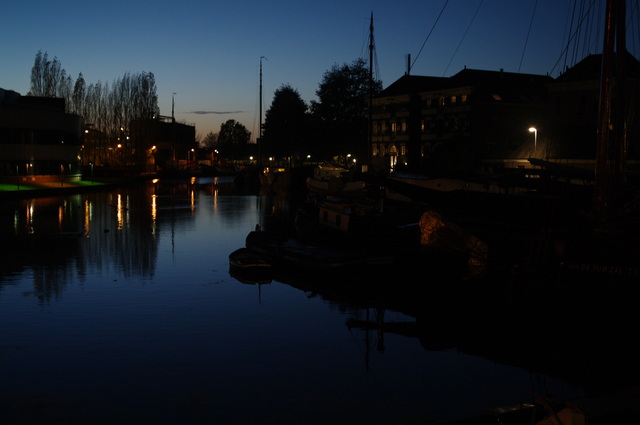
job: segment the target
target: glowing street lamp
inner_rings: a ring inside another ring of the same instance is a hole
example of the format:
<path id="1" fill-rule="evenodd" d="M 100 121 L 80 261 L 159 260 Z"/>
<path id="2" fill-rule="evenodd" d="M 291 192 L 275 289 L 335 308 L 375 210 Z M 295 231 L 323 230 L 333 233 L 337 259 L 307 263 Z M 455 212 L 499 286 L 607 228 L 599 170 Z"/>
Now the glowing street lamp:
<path id="1" fill-rule="evenodd" d="M 537 149 L 537 128 L 535 127 L 531 127 L 527 130 L 529 130 L 529 132 L 534 133 L 534 153 Z"/>

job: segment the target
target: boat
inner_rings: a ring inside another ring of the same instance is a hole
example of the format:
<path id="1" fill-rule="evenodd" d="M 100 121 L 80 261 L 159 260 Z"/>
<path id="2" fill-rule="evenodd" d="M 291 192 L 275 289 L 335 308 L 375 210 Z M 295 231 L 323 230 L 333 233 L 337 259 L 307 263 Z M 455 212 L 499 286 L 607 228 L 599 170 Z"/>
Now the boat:
<path id="1" fill-rule="evenodd" d="M 366 183 L 363 181 L 344 181 L 338 178 L 333 177 L 331 178 L 321 180 L 309 177 L 306 179 L 308 191 L 313 194 L 336 195 L 346 195 L 363 191 L 366 187 Z"/>
<path id="2" fill-rule="evenodd" d="M 269 256 L 274 266 L 274 273 L 302 275 L 311 279 L 318 278 L 344 278 L 356 276 L 363 276 L 371 273 L 375 274 L 385 269 L 390 269 L 395 259 L 393 253 L 365 246 L 346 244 L 335 245 L 314 243 L 308 243 L 293 237 L 283 236 L 279 232 L 259 231 L 251 231 L 246 238 L 246 248 L 258 255 Z"/>
<path id="3" fill-rule="evenodd" d="M 265 255 L 244 247 L 232 252 L 229 256 L 230 274 L 239 281 L 246 283 L 267 283 L 271 281 L 272 268 L 272 264 L 269 258 Z"/>
<path id="4" fill-rule="evenodd" d="M 350 178 L 351 171 L 347 168 L 336 166 L 329 164 L 320 164 L 314 168 L 312 177 L 308 177 L 306 180 L 307 189 L 311 195 L 327 195 L 348 197 L 363 192 L 366 188 L 366 182 L 359 180 L 354 180 Z"/>

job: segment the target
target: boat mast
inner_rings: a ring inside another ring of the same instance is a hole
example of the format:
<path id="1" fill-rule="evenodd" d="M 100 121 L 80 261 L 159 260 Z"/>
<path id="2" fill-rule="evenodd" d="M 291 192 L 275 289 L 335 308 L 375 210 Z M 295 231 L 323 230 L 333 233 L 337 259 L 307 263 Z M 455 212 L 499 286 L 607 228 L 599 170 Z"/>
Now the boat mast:
<path id="1" fill-rule="evenodd" d="M 602 58 L 599 115 L 596 152 L 594 206 L 599 219 L 603 221 L 611 218 L 620 213 L 619 208 L 619 200 L 624 179 L 626 154 L 626 135 L 624 106 L 624 84 L 625 80 L 624 65 L 626 52 L 625 23 L 625 0 L 607 0 L 606 9 L 604 42 Z"/>
<path id="2" fill-rule="evenodd" d="M 259 83 L 259 130 L 257 143 L 258 145 L 258 164 L 262 164 L 261 148 L 263 127 L 262 120 L 262 60 L 267 58 L 261 55 L 260 60 Z"/>
<path id="3" fill-rule="evenodd" d="M 372 113 L 373 79 L 373 53 L 374 49 L 373 26 L 373 12 L 371 12 L 370 23 L 369 48 L 369 89 L 368 112 L 368 134 L 366 152 L 366 163 L 368 167 L 371 162 L 372 133 Z"/>

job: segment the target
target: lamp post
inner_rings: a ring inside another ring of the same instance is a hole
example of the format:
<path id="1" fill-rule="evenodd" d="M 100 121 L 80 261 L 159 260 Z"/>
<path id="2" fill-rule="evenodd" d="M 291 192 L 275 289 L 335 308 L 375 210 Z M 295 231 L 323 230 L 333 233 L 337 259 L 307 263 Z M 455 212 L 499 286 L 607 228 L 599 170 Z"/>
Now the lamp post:
<path id="1" fill-rule="evenodd" d="M 533 133 L 534 133 L 534 153 L 536 152 L 537 148 L 537 128 L 535 127 L 530 127 L 528 130 Z"/>

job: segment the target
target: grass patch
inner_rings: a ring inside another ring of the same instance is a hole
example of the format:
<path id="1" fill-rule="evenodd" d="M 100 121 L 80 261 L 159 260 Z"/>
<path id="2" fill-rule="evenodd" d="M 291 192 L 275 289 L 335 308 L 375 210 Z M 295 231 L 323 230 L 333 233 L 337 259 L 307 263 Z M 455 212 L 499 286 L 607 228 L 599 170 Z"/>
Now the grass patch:
<path id="1" fill-rule="evenodd" d="M 26 185 L 21 184 L 21 185 L 12 184 L 0 183 L 0 191 L 8 191 L 27 190 L 31 190 L 38 189 L 38 187 L 37 187 Z"/>
<path id="2" fill-rule="evenodd" d="M 105 183 L 97 181 L 90 181 L 82 180 L 80 181 L 74 181 L 73 184 L 75 186 L 95 186 L 104 185 Z"/>

